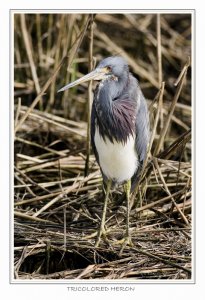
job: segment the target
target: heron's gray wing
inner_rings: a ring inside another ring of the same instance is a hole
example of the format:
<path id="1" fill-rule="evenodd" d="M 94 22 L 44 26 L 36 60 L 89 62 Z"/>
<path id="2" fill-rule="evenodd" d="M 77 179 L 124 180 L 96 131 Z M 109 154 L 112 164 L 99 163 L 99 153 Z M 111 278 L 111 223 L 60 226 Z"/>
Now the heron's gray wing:
<path id="1" fill-rule="evenodd" d="M 138 156 L 139 161 L 141 165 L 142 165 L 145 159 L 150 136 L 149 119 L 149 117 L 146 100 L 141 92 L 140 95 L 139 107 L 137 111 L 135 129 L 136 127 L 136 138 L 135 145 Z"/>
<path id="2" fill-rule="evenodd" d="M 131 192 L 133 192 L 138 181 L 140 176 L 142 166 L 144 161 L 146 157 L 147 149 L 149 141 L 150 135 L 149 120 L 149 116 L 146 101 L 142 93 L 140 92 L 141 96 L 140 94 L 139 108 L 137 111 L 135 127 L 136 133 L 135 148 L 138 156 L 139 162 L 139 166 L 136 173 L 133 176 L 131 180 Z"/>

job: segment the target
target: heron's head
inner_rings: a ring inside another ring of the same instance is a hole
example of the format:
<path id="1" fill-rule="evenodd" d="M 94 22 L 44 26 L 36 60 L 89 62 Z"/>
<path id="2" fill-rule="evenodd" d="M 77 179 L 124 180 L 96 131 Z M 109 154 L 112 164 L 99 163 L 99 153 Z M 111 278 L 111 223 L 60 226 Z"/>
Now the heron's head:
<path id="1" fill-rule="evenodd" d="M 105 74 L 105 77 L 108 76 L 112 75 L 118 78 L 124 75 L 124 73 L 127 73 L 128 71 L 128 65 L 124 58 L 123 58 L 119 56 L 112 56 L 114 57 L 110 57 L 106 58 L 99 63 L 96 69 L 98 69 Z"/>
<path id="2" fill-rule="evenodd" d="M 124 58 L 123 58 L 119 56 L 115 56 L 111 57 L 108 57 L 101 61 L 93 71 L 79 79 L 65 86 L 58 91 L 59 92 L 64 91 L 70 88 L 87 81 L 94 80 L 104 80 L 112 78 L 116 80 L 128 74 L 128 65 Z"/>

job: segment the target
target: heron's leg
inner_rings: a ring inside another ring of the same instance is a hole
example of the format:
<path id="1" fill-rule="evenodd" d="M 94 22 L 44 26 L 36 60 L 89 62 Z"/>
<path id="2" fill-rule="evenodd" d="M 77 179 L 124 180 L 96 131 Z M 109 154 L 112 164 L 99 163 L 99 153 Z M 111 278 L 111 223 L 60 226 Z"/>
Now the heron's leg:
<path id="1" fill-rule="evenodd" d="M 126 217 L 126 236 L 124 236 L 130 240 L 129 225 L 129 220 L 130 204 L 130 196 L 131 184 L 131 180 L 129 180 L 125 183 L 124 187 L 126 195 L 126 202 L 127 206 Z"/>
<path id="2" fill-rule="evenodd" d="M 120 244 L 118 243 L 122 244 L 122 247 L 120 251 L 120 255 L 121 255 L 123 251 L 127 244 L 128 245 L 132 246 L 133 245 L 131 239 L 129 229 L 129 221 L 130 205 L 129 200 L 130 202 L 130 196 L 131 184 L 131 180 L 129 180 L 124 184 L 124 188 L 126 196 L 126 204 L 127 208 L 126 213 L 126 228 L 125 237 L 121 240 L 116 243 Z"/>
<path id="3" fill-rule="evenodd" d="M 105 234 L 105 220 L 107 208 L 108 198 L 109 200 L 109 195 L 112 183 L 112 182 L 113 181 L 109 180 L 108 179 L 107 184 L 105 196 L 104 205 L 102 214 L 100 227 L 98 233 L 96 243 L 95 242 L 95 247 L 99 247 L 98 246 L 100 242 L 101 236 L 104 232 Z"/>

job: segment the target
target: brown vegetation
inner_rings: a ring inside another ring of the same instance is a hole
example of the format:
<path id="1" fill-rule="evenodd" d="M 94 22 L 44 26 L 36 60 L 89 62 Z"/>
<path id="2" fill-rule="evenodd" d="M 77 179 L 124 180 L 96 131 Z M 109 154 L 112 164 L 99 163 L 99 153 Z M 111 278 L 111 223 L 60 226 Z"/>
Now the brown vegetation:
<path id="1" fill-rule="evenodd" d="M 80 14 L 14 14 L 14 101 L 15 117 L 14 126 L 15 138 L 14 233 L 14 265 L 16 279 L 191 279 L 191 156 L 191 73 L 190 69 L 191 43 L 191 16 L 184 14 L 171 14 L 158 16 L 154 14 L 98 14 L 94 15 Z M 89 113 L 91 102 L 91 85 L 87 88 L 86 84 L 60 94 L 56 93 L 59 88 L 88 72 L 99 60 L 118 53 L 127 59 L 132 72 L 138 79 L 149 106 L 152 134 L 148 158 L 144 167 L 140 181 L 132 198 L 130 225 L 134 246 L 126 248 L 120 257 L 120 245 L 114 243 L 122 237 L 125 230 L 125 219 L 126 205 L 123 201 L 123 192 L 121 187 L 114 191 L 110 200 L 107 215 L 107 240 L 102 242 L 96 250 L 94 244 L 103 204 L 101 175 L 93 155 L 89 150 L 89 135 L 87 139 L 87 123 L 89 128 Z M 88 176 L 84 177 L 86 160 Z"/>

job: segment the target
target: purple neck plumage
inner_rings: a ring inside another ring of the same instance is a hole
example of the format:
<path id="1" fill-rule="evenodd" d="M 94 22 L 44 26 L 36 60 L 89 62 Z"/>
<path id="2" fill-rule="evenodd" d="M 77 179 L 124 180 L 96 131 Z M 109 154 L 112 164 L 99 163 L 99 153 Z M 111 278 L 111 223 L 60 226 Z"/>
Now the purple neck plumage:
<path id="1" fill-rule="evenodd" d="M 94 102 L 97 118 L 97 126 L 99 127 L 100 135 L 105 139 L 106 136 L 113 143 L 115 139 L 118 142 L 126 143 L 129 136 L 135 134 L 135 130 L 136 102 L 129 94 L 129 88 L 130 76 L 129 71 L 123 74 L 123 79 L 122 77 L 117 80 L 111 77 L 108 79 L 101 82 L 96 89 L 95 94 Z"/>

